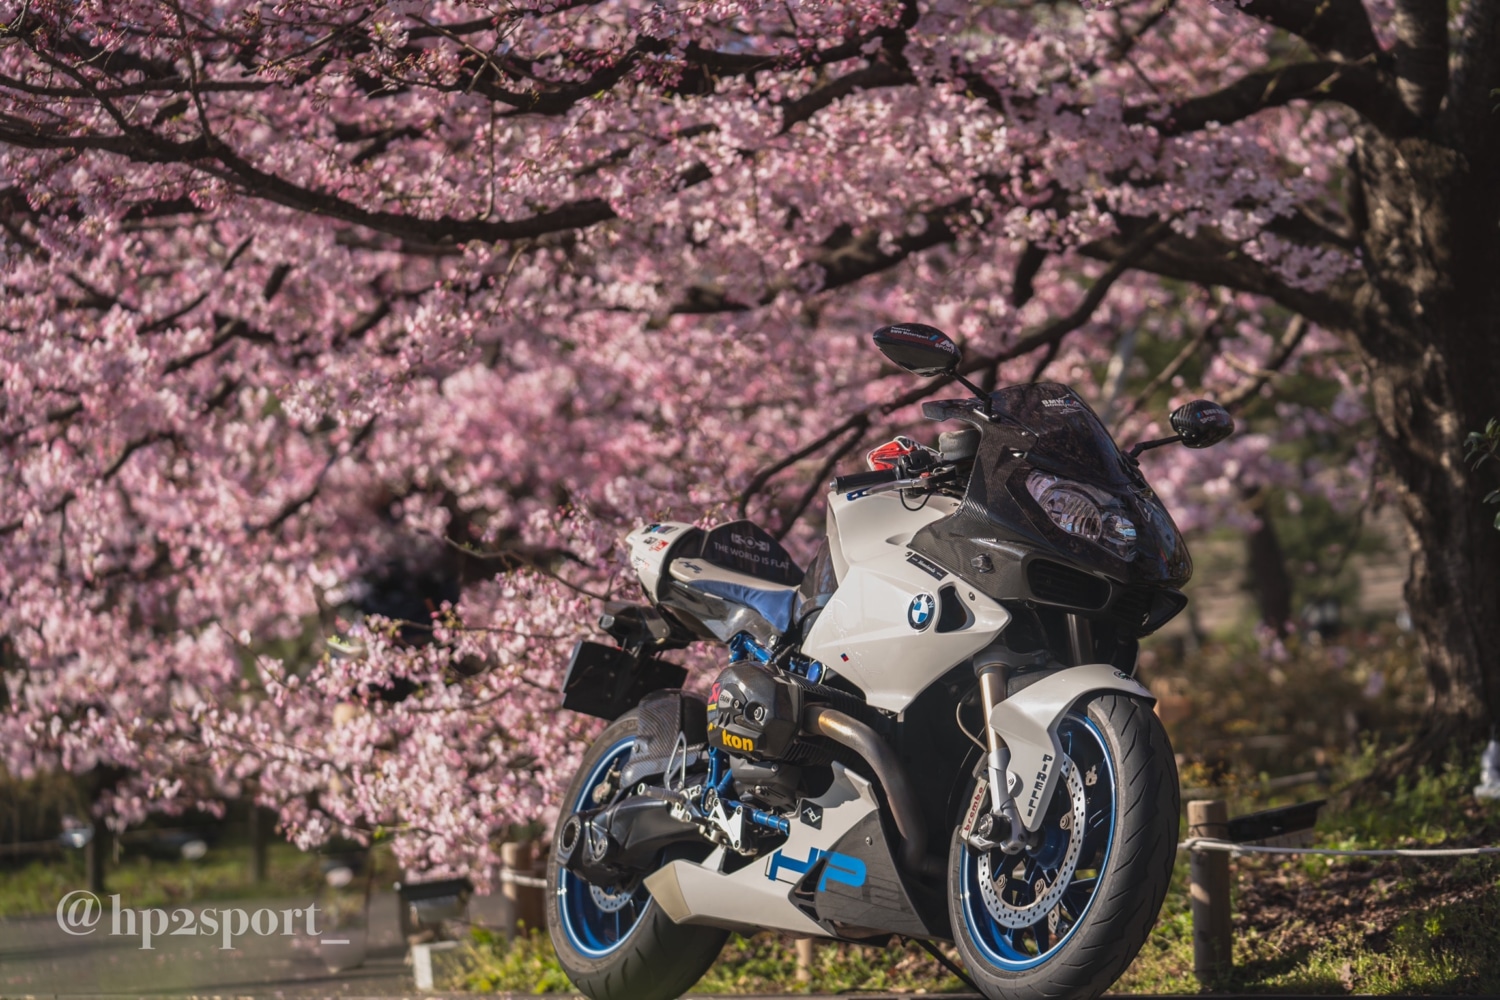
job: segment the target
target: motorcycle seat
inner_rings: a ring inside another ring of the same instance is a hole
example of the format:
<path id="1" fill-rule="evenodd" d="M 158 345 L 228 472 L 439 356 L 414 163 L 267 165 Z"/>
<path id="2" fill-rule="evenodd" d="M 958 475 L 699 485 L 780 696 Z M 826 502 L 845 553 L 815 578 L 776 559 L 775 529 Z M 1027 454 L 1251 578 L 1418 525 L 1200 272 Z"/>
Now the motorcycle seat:
<path id="1" fill-rule="evenodd" d="M 673 579 L 700 592 L 749 607 L 757 612 L 779 632 L 784 634 L 790 627 L 800 592 L 797 586 L 774 583 L 745 573 L 715 565 L 702 558 L 678 558 L 669 564 L 669 573 Z"/>

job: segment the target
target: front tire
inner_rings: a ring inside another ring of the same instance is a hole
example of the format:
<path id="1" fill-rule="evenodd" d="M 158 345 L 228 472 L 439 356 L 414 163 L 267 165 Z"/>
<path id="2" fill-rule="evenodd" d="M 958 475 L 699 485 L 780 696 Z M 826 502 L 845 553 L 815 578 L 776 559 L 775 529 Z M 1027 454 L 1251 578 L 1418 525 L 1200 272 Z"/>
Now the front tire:
<path id="1" fill-rule="evenodd" d="M 652 899 L 643 885 L 596 887 L 560 865 L 555 854 L 563 824 L 573 811 L 602 804 L 594 801 L 596 794 L 607 798 L 619 791 L 611 786 L 633 750 L 637 732 L 637 710 L 632 709 L 605 729 L 585 753 L 564 797 L 548 860 L 546 913 L 549 932 L 560 964 L 576 987 L 593 1000 L 675 1000 L 701 978 L 720 953 L 728 932 L 717 928 L 675 924 Z"/>
<path id="2" fill-rule="evenodd" d="M 973 980 L 990 1000 L 1092 1000 L 1111 986 L 1134 959 L 1155 922 L 1171 878 L 1176 848 L 1180 804 L 1175 761 L 1165 733 L 1148 702 L 1123 695 L 1102 695 L 1074 708 L 1064 719 L 1058 733 L 1075 774 L 1060 777 L 1036 847 L 1013 857 L 996 850 L 984 858 L 953 833 L 949 864 L 950 911 L 955 941 Z M 1079 815 L 1085 818 L 1080 838 L 1073 837 Z"/>

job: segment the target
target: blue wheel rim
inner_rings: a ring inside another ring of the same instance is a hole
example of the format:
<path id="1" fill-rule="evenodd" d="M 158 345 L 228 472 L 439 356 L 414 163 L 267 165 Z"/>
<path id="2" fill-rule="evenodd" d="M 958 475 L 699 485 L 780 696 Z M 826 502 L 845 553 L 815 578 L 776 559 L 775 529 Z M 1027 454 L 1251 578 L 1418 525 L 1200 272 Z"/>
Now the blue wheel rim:
<path id="1" fill-rule="evenodd" d="M 1115 768 L 1105 739 L 1094 722 L 1081 713 L 1069 713 L 1059 726 L 1059 738 L 1064 749 L 1082 775 L 1097 767 L 1095 783 L 1085 785 L 1087 826 L 1080 859 L 1067 890 L 1051 912 L 1059 914 L 1056 930 L 1050 927 L 1044 913 L 1036 924 L 1018 929 L 1001 926 L 989 913 L 980 890 L 977 854 L 961 843 L 959 902 L 970 939 L 983 959 L 1000 971 L 1019 972 L 1035 968 L 1054 958 L 1083 923 L 1111 860 L 1115 828 Z M 1060 853 L 1054 844 L 1046 840 L 1036 851 L 1021 855 L 1015 862 L 1026 867 L 1023 878 L 1011 880 L 1016 905 L 1025 905 L 1033 898 L 1031 886 L 1038 875 L 1056 874 L 1057 869 L 1045 867 Z M 1060 801 L 1067 798 L 1062 785 L 1055 794 L 1044 827 L 1051 832 L 1058 818 Z"/>
<path id="2" fill-rule="evenodd" d="M 604 909 L 596 900 L 591 884 L 575 873 L 559 866 L 556 887 L 561 928 L 569 944 L 580 953 L 593 959 L 607 956 L 624 945 L 647 912 L 651 904 L 651 896 L 643 884 L 637 885 L 629 897 L 617 908 Z M 615 765 L 624 766 L 634 748 L 635 737 L 628 737 L 615 742 L 592 768 L 571 808 L 575 812 L 593 804 L 592 796 Z"/>

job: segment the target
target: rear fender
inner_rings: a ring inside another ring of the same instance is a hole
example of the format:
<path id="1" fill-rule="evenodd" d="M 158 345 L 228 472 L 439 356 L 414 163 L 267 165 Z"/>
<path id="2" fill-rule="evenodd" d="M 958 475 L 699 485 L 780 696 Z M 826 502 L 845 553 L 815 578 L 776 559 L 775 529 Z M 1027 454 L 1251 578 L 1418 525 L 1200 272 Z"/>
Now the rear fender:
<path id="1" fill-rule="evenodd" d="M 1023 824 L 1029 832 L 1041 826 L 1060 770 L 1057 766 L 1064 753 L 1057 733 L 1063 717 L 1080 701 L 1099 692 L 1113 692 L 1155 701 L 1146 688 L 1110 664 L 1089 664 L 1060 670 L 1028 686 L 996 705 L 988 721 L 1010 750 L 1008 778 Z"/>

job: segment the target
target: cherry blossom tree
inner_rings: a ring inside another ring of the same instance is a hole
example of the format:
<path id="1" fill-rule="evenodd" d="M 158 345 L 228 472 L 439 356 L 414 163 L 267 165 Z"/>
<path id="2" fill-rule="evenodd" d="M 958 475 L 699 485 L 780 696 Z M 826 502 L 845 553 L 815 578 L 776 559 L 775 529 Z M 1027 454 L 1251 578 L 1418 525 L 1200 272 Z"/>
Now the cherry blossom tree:
<path id="1" fill-rule="evenodd" d="M 125 823 L 154 810 L 253 793 L 308 845 L 334 832 L 391 833 L 406 864 L 488 870 L 505 825 L 543 817 L 589 726 L 556 710 L 559 667 L 606 597 L 631 595 L 614 538 L 638 518 L 753 516 L 801 547 L 817 535 L 821 489 L 835 466 L 917 417 L 916 403 L 952 386 L 899 379 L 867 346 L 870 328 L 907 317 L 944 326 L 964 343 L 965 373 L 987 385 L 1047 378 L 1076 383 L 1126 436 L 1159 435 L 1160 404 L 1202 392 L 1252 416 L 1250 430 L 1214 453 L 1152 453 L 1147 474 L 1188 519 L 1236 510 L 1245 485 L 1296 475 L 1332 495 L 1358 500 L 1379 460 L 1410 524 L 1414 570 L 1407 589 L 1432 684 L 1432 734 L 1472 732 L 1500 708 L 1497 541 L 1462 462 L 1462 436 L 1493 409 L 1497 191 L 1489 91 L 1500 84 L 1495 1 L 1375 0 L 1131 0 L 1092 10 L 1069 3 L 855 2 L 251 3 L 133 0 L 108 5 L 0 1 L 0 444 L 6 457 L 0 521 L 0 630 L 14 646 L 0 722 L 5 768 L 107 774 L 100 806 Z M 1270 451 L 1276 438 L 1356 425 L 1368 398 L 1378 439 L 1349 462 L 1288 471 Z M 1334 406 L 1314 412 L 1277 401 L 1278 380 L 1292 371 L 1333 385 Z"/>

